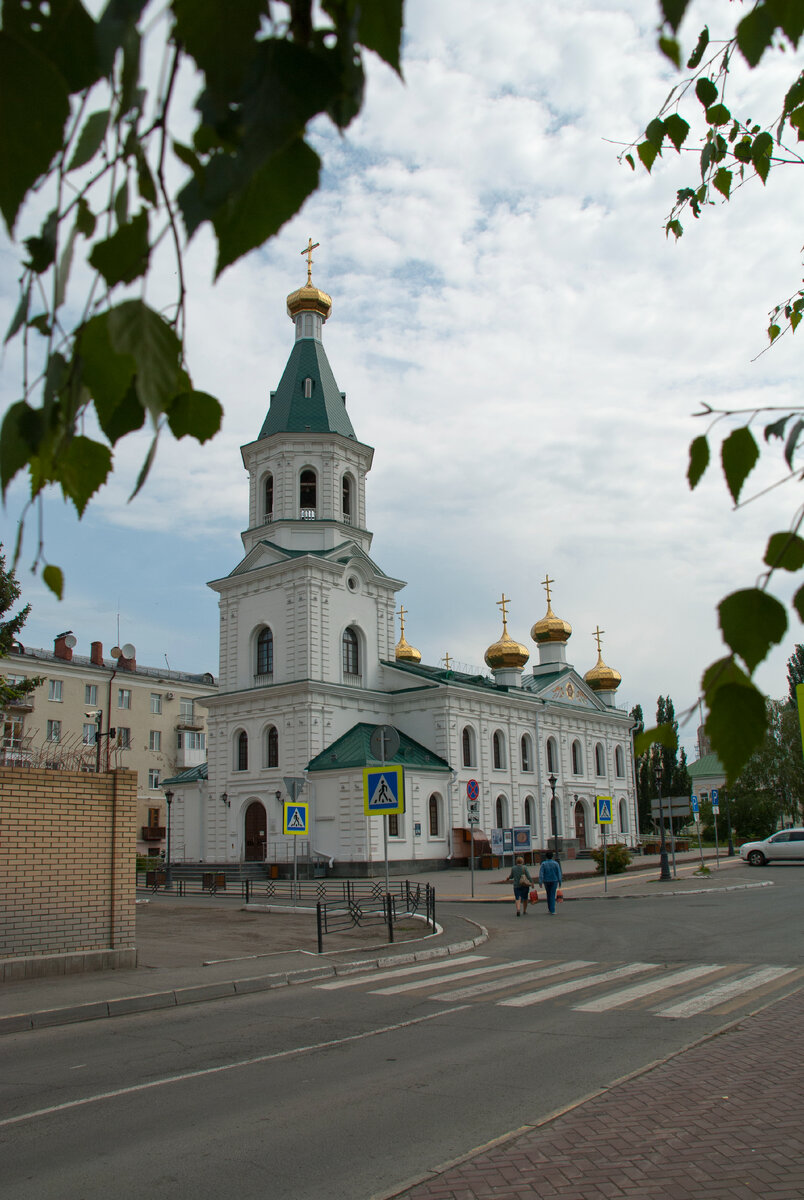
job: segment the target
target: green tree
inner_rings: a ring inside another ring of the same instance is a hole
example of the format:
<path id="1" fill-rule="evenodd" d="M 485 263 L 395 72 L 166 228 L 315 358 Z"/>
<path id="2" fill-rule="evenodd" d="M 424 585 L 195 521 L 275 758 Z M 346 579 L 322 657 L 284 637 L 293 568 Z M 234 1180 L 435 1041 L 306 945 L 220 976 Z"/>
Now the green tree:
<path id="1" fill-rule="evenodd" d="M 5 557 L 0 544 L 0 657 L 5 658 L 11 655 L 15 644 L 30 612 L 31 606 L 27 604 L 12 615 L 7 615 L 20 598 L 21 590 L 13 571 L 7 571 Z M 42 681 L 38 678 L 27 678 L 22 683 L 11 684 L 5 675 L 0 674 L 0 713 L 4 712 L 9 705 L 24 698 Z"/>
<path id="2" fill-rule="evenodd" d="M 40 505 L 47 488 L 58 488 L 81 515 L 112 469 L 114 446 L 127 435 L 146 426 L 153 436 L 133 494 L 145 483 L 163 433 L 205 441 L 219 430 L 222 410 L 218 400 L 195 386 L 186 357 L 184 247 L 203 224 L 211 228 L 217 247 L 216 275 L 274 235 L 318 186 L 320 159 L 305 139 L 308 123 L 324 113 L 343 131 L 361 109 L 364 91 L 363 51 L 373 51 L 398 72 L 403 0 L 288 0 L 287 5 L 265 0 L 110 0 L 96 20 L 79 0 L 4 0 L 0 33 L 0 211 L 10 234 L 21 246 L 20 301 L 5 340 L 21 337 L 23 344 L 22 396 L 6 413 L 0 435 L 0 486 L 4 498 L 17 473 L 28 470 L 31 502 Z M 166 252 L 173 256 L 176 291 L 171 303 L 158 309 L 145 301 L 146 285 L 155 257 Z M 197 73 L 199 88 L 192 111 L 182 107 L 179 74 L 189 69 Z M 36 561 L 49 588 L 62 595 L 63 572 L 46 561 L 41 541 Z M 146 50 L 163 58 L 155 87 L 144 77 Z M 45 220 L 20 231 L 32 218 L 24 203 L 36 191 Z M 83 272 L 70 272 L 79 254 L 85 260 Z M 75 278 L 90 282 L 80 297 Z"/>
<path id="3" fill-rule="evenodd" d="M 642 833 L 652 830 L 651 802 L 658 797 L 657 770 L 661 772 L 662 796 L 674 796 L 689 795 L 691 786 L 686 764 L 686 755 L 682 748 L 679 759 L 678 740 L 678 723 L 675 716 L 674 705 L 670 697 L 659 696 L 657 700 L 656 717 L 656 729 L 661 730 L 661 740 L 653 741 L 644 747 L 636 759 L 637 797 L 640 826 Z M 637 705 L 630 714 L 640 727 L 644 724 L 641 706 Z M 641 727 L 636 733 L 638 741 L 642 732 Z M 650 730 L 648 736 L 657 731 Z"/>
<path id="4" fill-rule="evenodd" d="M 690 154 L 697 174 L 677 194 L 666 221 L 666 235 L 677 239 L 683 235 L 682 218 L 700 219 L 743 190 L 743 185 L 767 186 L 781 167 L 804 166 L 804 72 L 795 54 L 804 33 L 804 5 L 798 0 L 760 0 L 728 10 L 728 28 L 711 33 L 706 25 L 688 54 L 683 53 L 678 35 L 682 19 L 693 6 L 691 0 L 660 0 L 659 49 L 685 74 L 640 137 L 623 152 L 620 160 L 651 172 L 665 153 Z M 719 622 L 728 653 L 705 670 L 701 686 L 708 710 L 706 732 L 725 767 L 728 779 L 734 781 L 754 750 L 762 744 L 767 726 L 766 701 L 752 680 L 755 669 L 788 631 L 787 607 L 768 590 L 777 571 L 801 572 L 804 567 L 804 539 L 798 535 L 804 520 L 804 508 L 796 509 L 788 529 L 771 533 L 764 557 L 764 570 L 757 585 L 731 593 L 719 603 Z M 754 431 L 764 425 L 764 442 L 783 445 L 784 466 L 779 481 L 801 477 L 794 464 L 804 431 L 804 409 L 789 411 L 714 409 L 706 404 L 700 414 L 709 427 L 691 442 L 688 475 L 690 487 L 695 488 L 711 462 L 710 437 L 716 429 L 724 431 L 719 451 L 726 483 L 736 508 L 755 497 L 743 498 L 743 486 L 762 452 Z M 735 110 L 730 95 L 730 68 L 737 55 L 752 69 L 783 51 L 790 67 L 773 111 L 756 118 Z M 804 316 L 804 290 L 795 286 L 788 298 L 774 303 L 767 332 L 770 345 L 785 333 L 793 334 Z M 798 587 L 791 606 L 804 620 L 804 588 Z"/>
<path id="5" fill-rule="evenodd" d="M 787 675 L 789 690 L 789 700 L 791 707 L 798 709 L 796 686 L 804 681 L 804 645 L 796 644 L 794 653 L 787 660 Z"/>

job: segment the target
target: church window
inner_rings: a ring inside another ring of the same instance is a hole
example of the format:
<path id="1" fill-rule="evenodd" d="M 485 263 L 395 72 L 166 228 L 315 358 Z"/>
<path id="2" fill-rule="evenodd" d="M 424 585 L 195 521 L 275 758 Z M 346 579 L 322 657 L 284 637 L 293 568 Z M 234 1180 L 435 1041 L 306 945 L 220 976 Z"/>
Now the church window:
<path id="1" fill-rule="evenodd" d="M 388 833 L 389 837 L 400 837 L 400 823 L 399 814 L 393 813 L 388 815 Z"/>
<path id="2" fill-rule="evenodd" d="M 352 511 L 352 483 L 351 479 L 348 475 L 344 475 L 342 483 L 342 506 L 343 518 L 346 523 L 351 523 Z"/>
<path id="3" fill-rule="evenodd" d="M 548 773 L 553 774 L 558 774 L 558 755 L 556 742 L 554 738 L 550 737 L 547 742 L 547 765 Z"/>
<path id="4" fill-rule="evenodd" d="M 505 755 L 504 736 L 500 730 L 496 730 L 493 735 L 492 742 L 492 759 L 494 769 L 503 769 L 505 764 Z"/>
<path id="5" fill-rule="evenodd" d="M 507 801 L 505 797 L 501 795 L 497 797 L 495 807 L 496 823 L 498 828 L 504 828 L 508 827 L 507 816 Z"/>
<path id="6" fill-rule="evenodd" d="M 315 519 L 316 515 L 317 495 L 317 481 L 315 472 L 311 469 L 306 469 L 301 472 L 299 499 L 302 519 Z"/>
<path id="7" fill-rule="evenodd" d="M 583 763 L 582 752 L 580 743 L 577 739 L 572 742 L 571 754 L 572 764 L 572 774 L 579 775 L 583 773 Z"/>
<path id="8" fill-rule="evenodd" d="M 431 837 L 436 838 L 441 837 L 440 806 L 440 796 L 435 793 L 430 796 L 428 803 L 429 832 Z"/>
<path id="9" fill-rule="evenodd" d="M 308 399 L 312 397 L 313 386 L 313 382 L 312 378 L 308 377 L 304 379 L 303 384 L 304 397 Z"/>
<path id="10" fill-rule="evenodd" d="M 475 740 L 473 728 L 467 726 L 463 728 L 462 737 L 462 765 L 465 767 L 475 767 Z"/>
<path id="11" fill-rule="evenodd" d="M 236 741 L 235 770 L 240 771 L 244 771 L 248 770 L 248 736 L 245 730 L 241 730 L 237 736 Z"/>
<path id="12" fill-rule="evenodd" d="M 271 726 L 265 731 L 264 756 L 264 766 L 267 768 L 277 768 L 279 765 L 278 740 L 278 732 L 275 726 Z"/>
<path id="13" fill-rule="evenodd" d="M 531 772 L 533 769 L 532 743 L 529 734 L 524 734 L 521 739 L 521 768 L 523 772 Z"/>
<path id="14" fill-rule="evenodd" d="M 535 809 L 533 797 L 527 796 L 524 802 L 524 824 L 532 830 L 535 829 Z"/>
<path id="15" fill-rule="evenodd" d="M 272 675 L 273 671 L 273 637 L 271 629 L 267 627 L 261 630 L 258 636 L 256 646 L 256 676 Z"/>
<path id="16" fill-rule="evenodd" d="M 595 747 L 595 770 L 597 776 L 605 776 L 605 752 L 601 743 L 597 743 Z"/>
<path id="17" fill-rule="evenodd" d="M 615 749 L 615 773 L 618 778 L 624 778 L 625 774 L 624 756 L 622 747 L 618 745 Z"/>
<path id="18" fill-rule="evenodd" d="M 620 828 L 621 832 L 626 833 L 628 832 L 628 811 L 625 799 L 621 799 L 619 803 L 619 808 Z"/>
<path id="19" fill-rule="evenodd" d="M 360 675 L 359 646 L 357 632 L 351 627 L 347 627 L 342 637 L 343 663 L 343 671 L 345 676 L 356 676 Z"/>
<path id="20" fill-rule="evenodd" d="M 273 512 L 273 476 L 270 474 L 266 476 L 264 483 L 264 517 L 266 522 L 271 519 Z"/>

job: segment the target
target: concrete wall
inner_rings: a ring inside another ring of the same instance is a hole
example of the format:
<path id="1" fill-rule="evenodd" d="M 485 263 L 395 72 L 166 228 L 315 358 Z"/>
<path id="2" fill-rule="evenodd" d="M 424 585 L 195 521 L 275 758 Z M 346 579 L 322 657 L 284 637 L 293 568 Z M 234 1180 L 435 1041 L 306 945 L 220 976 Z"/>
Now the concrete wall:
<path id="1" fill-rule="evenodd" d="M 133 965 L 135 961 L 135 829 L 137 798 L 137 773 L 122 769 L 106 774 L 80 773 L 58 770 L 0 767 L 0 968 L 6 959 L 45 956 L 72 956 L 95 951 L 117 951 L 86 963 L 75 960 L 63 970 L 85 969 L 87 965 Z M 22 975 L 51 972 L 25 970 Z"/>

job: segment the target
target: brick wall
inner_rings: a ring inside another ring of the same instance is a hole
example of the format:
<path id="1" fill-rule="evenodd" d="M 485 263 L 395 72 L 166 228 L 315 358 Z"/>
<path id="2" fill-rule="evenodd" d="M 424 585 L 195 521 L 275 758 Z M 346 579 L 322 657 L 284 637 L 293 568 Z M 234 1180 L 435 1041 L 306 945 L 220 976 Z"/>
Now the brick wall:
<path id="1" fill-rule="evenodd" d="M 0 767 L 0 958 L 60 954 L 134 946 L 135 940 L 135 868 L 137 773 L 125 769 L 101 775 L 37 769 Z"/>

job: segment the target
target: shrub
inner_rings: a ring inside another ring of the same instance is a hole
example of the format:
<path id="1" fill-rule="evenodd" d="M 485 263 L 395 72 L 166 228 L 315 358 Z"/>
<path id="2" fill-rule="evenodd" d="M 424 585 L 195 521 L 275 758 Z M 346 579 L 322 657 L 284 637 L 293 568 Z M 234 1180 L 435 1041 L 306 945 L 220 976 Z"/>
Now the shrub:
<path id="1" fill-rule="evenodd" d="M 608 874 L 615 874 L 624 872 L 632 861 L 632 857 L 629 849 L 624 843 L 612 843 L 607 846 L 606 853 L 606 866 Z M 598 872 L 603 873 L 604 853 L 603 847 L 591 850 L 591 855 L 597 865 Z"/>

